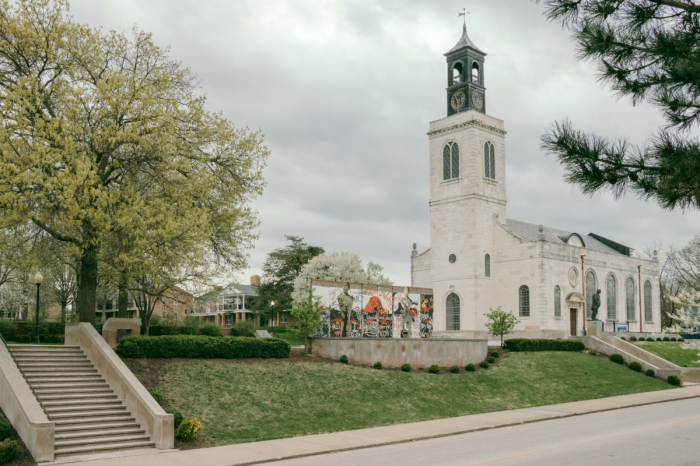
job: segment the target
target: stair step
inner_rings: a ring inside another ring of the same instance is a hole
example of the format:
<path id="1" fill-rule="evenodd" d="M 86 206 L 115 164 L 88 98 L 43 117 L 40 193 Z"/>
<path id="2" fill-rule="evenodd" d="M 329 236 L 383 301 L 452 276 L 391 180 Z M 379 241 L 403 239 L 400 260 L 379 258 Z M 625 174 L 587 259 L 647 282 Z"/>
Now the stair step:
<path id="1" fill-rule="evenodd" d="M 64 421 L 56 423 L 55 432 L 63 434 L 72 432 L 78 435 L 88 435 L 94 431 L 108 431 L 112 429 L 140 429 L 140 425 L 133 421 L 111 422 L 89 423 L 73 425 L 65 425 Z"/>
<path id="2" fill-rule="evenodd" d="M 50 383 L 46 384 L 33 384 L 32 387 L 35 391 L 46 389 L 67 389 L 76 388 L 74 389 L 93 388 L 108 389 L 109 385 L 106 383 Z"/>
<path id="3" fill-rule="evenodd" d="M 117 399 L 117 403 L 113 402 L 107 402 L 111 404 L 94 404 L 91 402 L 80 405 L 66 406 L 56 406 L 48 407 L 44 405 L 46 413 L 53 417 L 58 414 L 70 413 L 74 413 L 77 415 L 86 411 L 118 411 L 126 410 L 126 406 L 122 405 Z"/>
<path id="4" fill-rule="evenodd" d="M 73 420 L 70 418 L 77 418 L 81 419 L 86 418 L 98 417 L 119 416 L 130 415 L 125 409 L 127 407 L 123 407 L 124 409 L 105 409 L 95 408 L 90 411 L 72 411 L 49 414 L 50 420 Z"/>
<path id="5" fill-rule="evenodd" d="M 145 431 L 139 427 L 133 427 L 131 428 L 117 428 L 105 430 L 106 429 L 91 431 L 87 431 L 67 433 L 57 433 L 55 436 L 55 440 L 84 439 L 96 437 L 101 437 L 115 435 L 145 435 Z"/>
<path id="6" fill-rule="evenodd" d="M 16 362 L 20 365 L 27 363 L 44 363 L 42 362 L 61 363 L 84 362 L 89 362 L 86 356 L 63 357 L 51 358 L 37 357 L 33 357 L 15 356 L 14 358 Z"/>
<path id="7" fill-rule="evenodd" d="M 47 378 L 55 377 L 53 378 L 64 377 L 90 377 L 101 376 L 96 369 L 84 369 L 86 370 L 72 371 L 74 370 L 68 371 L 64 370 L 63 372 L 57 371 L 33 370 L 23 370 L 24 375 L 28 378 L 49 377 Z"/>
<path id="8" fill-rule="evenodd" d="M 25 349 L 20 350 L 14 349 L 16 350 L 10 350 L 13 355 L 31 356 L 34 357 L 40 355 L 47 355 L 50 357 L 58 356 L 56 357 L 65 356 L 84 356 L 85 354 L 80 350 L 23 350 Z"/>
<path id="9" fill-rule="evenodd" d="M 111 443 L 101 445 L 94 445 L 78 447 L 64 447 L 55 449 L 54 453 L 56 457 L 86 453 L 100 451 L 104 451 L 117 450 L 121 451 L 131 449 L 154 448 L 155 444 L 149 441 L 140 441 L 135 442 Z"/>
<path id="10" fill-rule="evenodd" d="M 119 415 L 99 417 L 88 417 L 80 416 L 72 418 L 64 418 L 53 420 L 55 419 L 50 419 L 55 422 L 56 426 L 66 426 L 84 424 L 97 424 L 103 422 L 111 423 L 122 422 L 135 422 L 135 418 L 127 412 L 126 413 L 122 411 Z"/>
<path id="11" fill-rule="evenodd" d="M 47 384 L 57 384 L 61 385 L 70 384 L 98 384 L 103 383 L 107 385 L 104 379 L 100 377 L 93 378 L 79 377 L 71 377 L 59 378 L 55 377 L 45 378 L 33 378 L 27 377 L 28 382 L 34 387 L 39 385 L 43 386 Z"/>
<path id="12" fill-rule="evenodd" d="M 53 367 L 51 366 L 30 366 L 20 365 L 21 370 L 26 374 L 45 373 L 51 374 L 64 372 L 81 373 L 97 373 L 97 370 L 92 365 L 86 364 L 87 365 L 77 366 L 62 365 Z"/>
<path id="13" fill-rule="evenodd" d="M 35 344 L 25 344 L 11 343 L 6 345 L 10 348 L 45 348 L 46 346 L 47 345 Z M 51 346 L 53 347 L 68 348 L 74 349 L 78 349 L 81 347 L 78 345 L 59 345 L 55 346 Z"/>
<path id="14" fill-rule="evenodd" d="M 37 388 L 36 384 L 33 388 L 37 394 L 42 395 L 59 395 L 61 396 L 74 395 L 78 396 L 86 394 L 108 393 L 112 393 L 112 391 L 109 387 L 99 388 L 95 388 L 87 387 L 79 388 L 51 387 Z"/>
<path id="15" fill-rule="evenodd" d="M 73 439 L 59 440 L 55 441 L 55 448 L 58 449 L 63 447 L 80 446 L 97 445 L 119 443 L 129 442 L 150 441 L 150 436 L 142 434 L 140 435 L 108 435 L 100 437 L 91 438 Z"/>
<path id="16" fill-rule="evenodd" d="M 120 405 L 122 400 L 118 400 L 115 395 L 112 399 L 104 398 L 77 399 L 71 400 L 56 400 L 52 401 L 44 399 L 41 400 L 43 406 L 48 410 L 49 407 L 58 407 L 81 406 L 88 404 L 93 405 Z"/>
<path id="17" fill-rule="evenodd" d="M 37 396 L 42 402 L 49 401 L 70 401 L 89 402 L 93 399 L 118 399 L 117 395 L 107 388 L 99 391 L 96 390 L 94 393 L 87 392 L 83 393 L 71 393 L 71 391 L 60 391 L 45 393 L 40 393 L 37 391 Z"/>
<path id="18" fill-rule="evenodd" d="M 65 363 L 43 362 L 25 362 L 20 365 L 24 368 L 31 368 L 35 367 L 42 368 L 50 368 L 57 367 L 61 368 L 72 367 L 93 367 L 93 365 L 90 361 L 84 360 L 86 361 L 67 362 Z"/>

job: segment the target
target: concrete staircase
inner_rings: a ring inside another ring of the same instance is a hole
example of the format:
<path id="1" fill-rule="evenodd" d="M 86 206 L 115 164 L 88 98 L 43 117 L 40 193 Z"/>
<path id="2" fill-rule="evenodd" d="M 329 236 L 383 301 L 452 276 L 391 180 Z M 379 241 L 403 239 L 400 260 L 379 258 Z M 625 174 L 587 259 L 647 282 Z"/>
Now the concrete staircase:
<path id="1" fill-rule="evenodd" d="M 130 450 L 155 449 L 155 445 L 82 351 L 79 346 L 61 346 L 9 344 L 9 349 L 51 421 L 55 422 L 55 456 L 57 460 L 69 456 Z"/>

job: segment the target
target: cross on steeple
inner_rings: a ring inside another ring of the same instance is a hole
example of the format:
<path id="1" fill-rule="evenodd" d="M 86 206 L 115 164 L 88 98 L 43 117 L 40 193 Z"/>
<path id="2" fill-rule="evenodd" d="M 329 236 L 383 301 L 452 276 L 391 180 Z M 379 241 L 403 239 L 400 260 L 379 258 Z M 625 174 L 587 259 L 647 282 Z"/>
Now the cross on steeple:
<path id="1" fill-rule="evenodd" d="M 466 12 L 466 8 L 463 8 L 463 12 L 458 14 L 458 17 L 463 16 L 464 16 L 464 26 L 466 29 L 466 15 L 470 14 L 470 12 Z"/>

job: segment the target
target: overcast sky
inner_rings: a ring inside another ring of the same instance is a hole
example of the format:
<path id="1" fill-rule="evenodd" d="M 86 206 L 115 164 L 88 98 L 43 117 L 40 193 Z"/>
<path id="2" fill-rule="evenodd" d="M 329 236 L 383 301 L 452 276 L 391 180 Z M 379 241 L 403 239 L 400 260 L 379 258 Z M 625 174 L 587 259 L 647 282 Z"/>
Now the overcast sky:
<path id="1" fill-rule="evenodd" d="M 446 117 L 446 63 L 443 54 L 459 40 L 463 22 L 456 14 L 467 6 L 469 38 L 486 53 L 485 78 L 489 114 L 506 122 L 507 217 L 585 234 L 593 232 L 640 250 L 657 239 L 680 247 L 700 231 L 699 212 L 666 212 L 654 204 L 629 196 L 616 202 L 607 193 L 584 197 L 577 188 L 563 183 L 563 172 L 556 160 L 541 153 L 538 139 L 552 121 L 569 118 L 581 129 L 642 143 L 664 123 L 658 112 L 649 106 L 632 107 L 627 100 L 616 100 L 610 90 L 597 83 L 594 64 L 577 62 L 569 33 L 542 16 L 543 7 L 526 0 L 435 1 L 169 0 L 71 0 L 71 12 L 78 21 L 127 33 L 134 26 L 153 33 L 156 43 L 171 46 L 171 55 L 198 74 L 211 111 L 220 111 L 235 124 L 263 130 L 272 153 L 265 174 L 269 187 L 255 204 L 261 221 L 260 238 L 250 255 L 249 268 L 238 276 L 246 284 L 249 275 L 260 272 L 267 253 L 285 244 L 284 235 L 296 235 L 329 251 L 355 251 L 364 261 L 379 262 L 397 285 L 409 284 L 411 244 L 416 241 L 421 252 L 429 247 L 428 122 Z"/>

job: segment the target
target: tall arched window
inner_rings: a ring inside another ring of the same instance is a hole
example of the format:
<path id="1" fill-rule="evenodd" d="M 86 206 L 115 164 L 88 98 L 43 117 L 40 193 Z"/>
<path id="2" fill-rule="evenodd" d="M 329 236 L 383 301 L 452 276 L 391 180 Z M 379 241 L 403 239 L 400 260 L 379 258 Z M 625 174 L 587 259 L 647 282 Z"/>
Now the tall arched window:
<path id="1" fill-rule="evenodd" d="M 460 330 L 460 298 L 454 293 L 452 293 L 447 296 L 446 303 L 446 330 Z"/>
<path id="2" fill-rule="evenodd" d="M 495 179 L 495 158 L 494 147 L 491 142 L 486 142 L 484 146 L 484 175 L 486 178 Z"/>
<path id="3" fill-rule="evenodd" d="M 491 255 L 487 254 L 485 256 L 485 275 L 486 277 L 490 277 L 490 256 Z"/>
<path id="4" fill-rule="evenodd" d="M 443 176 L 444 180 L 455 179 L 459 177 L 459 149 L 457 144 L 453 142 L 450 142 L 443 147 Z"/>
<path id="5" fill-rule="evenodd" d="M 652 286 L 650 281 L 646 281 L 644 287 L 644 313 L 646 322 L 653 322 L 652 309 Z"/>
<path id="6" fill-rule="evenodd" d="M 561 296 L 560 287 L 557 285 L 554 290 L 554 313 L 555 317 L 561 317 Z"/>
<path id="7" fill-rule="evenodd" d="M 614 275 L 609 275 L 607 279 L 606 287 L 607 309 L 607 318 L 610 320 L 617 320 L 616 307 L 616 281 Z"/>
<path id="8" fill-rule="evenodd" d="M 632 277 L 628 277 L 626 281 L 625 289 L 626 299 L 626 312 L 628 321 L 635 321 L 635 286 L 634 281 Z"/>
<path id="9" fill-rule="evenodd" d="M 596 278 L 594 272 L 590 269 L 586 274 L 586 314 L 587 318 L 590 318 L 592 314 L 592 304 L 593 296 L 596 292 L 597 287 L 596 284 Z"/>
<path id="10" fill-rule="evenodd" d="M 530 316 L 530 311 L 529 288 L 524 285 L 519 288 L 519 316 L 526 317 Z"/>
<path id="11" fill-rule="evenodd" d="M 453 84 L 456 84 L 462 82 L 463 69 L 462 64 L 463 63 L 458 62 L 454 64 L 453 71 Z"/>
<path id="12" fill-rule="evenodd" d="M 479 83 L 479 67 L 478 63 L 474 62 L 472 66 L 472 82 L 477 83 Z"/>

